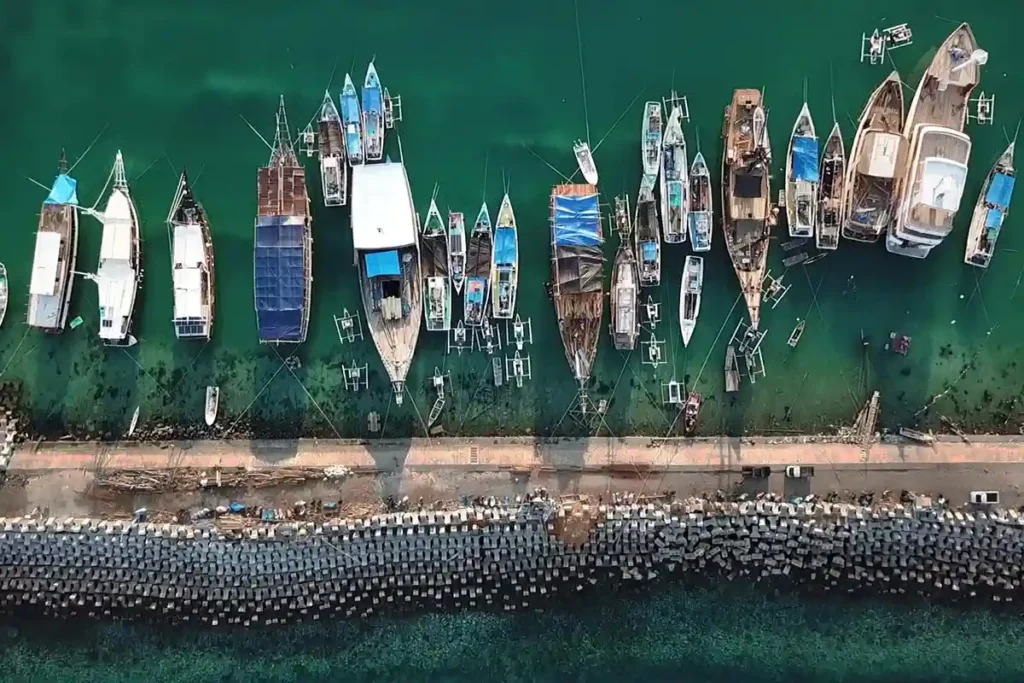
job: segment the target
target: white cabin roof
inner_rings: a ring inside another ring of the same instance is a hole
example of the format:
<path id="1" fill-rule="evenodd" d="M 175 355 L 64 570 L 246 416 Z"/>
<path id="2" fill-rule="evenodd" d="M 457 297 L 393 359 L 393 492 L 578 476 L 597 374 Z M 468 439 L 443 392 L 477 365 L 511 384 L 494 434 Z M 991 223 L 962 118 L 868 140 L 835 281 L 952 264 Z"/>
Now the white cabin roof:
<path id="1" fill-rule="evenodd" d="M 58 232 L 41 231 L 37 234 L 30 287 L 30 295 L 51 296 L 56 292 L 60 250 L 62 238 Z"/>
<path id="2" fill-rule="evenodd" d="M 352 190 L 351 194 L 353 243 L 356 250 L 371 251 L 398 248 L 415 244 L 417 239 L 415 218 L 411 194 L 404 165 L 400 163 L 388 162 L 387 163 L 356 165 L 352 170 Z"/>
<path id="3" fill-rule="evenodd" d="M 923 162 L 919 182 L 915 187 L 913 204 L 923 204 L 932 208 L 953 212 L 957 212 L 964 189 L 967 173 L 967 165 L 939 157 L 928 157 Z"/>
<path id="4" fill-rule="evenodd" d="M 900 146 L 904 139 L 900 134 L 877 132 L 870 132 L 864 143 L 868 149 L 867 163 L 861 167 L 861 172 L 866 175 L 881 178 L 891 178 L 895 177 L 899 162 Z"/>
<path id="5" fill-rule="evenodd" d="M 174 318 L 192 317 L 206 318 L 206 308 L 203 304 L 203 285 L 202 274 L 205 261 L 205 246 L 201 226 L 192 224 L 175 225 L 173 236 L 173 252 Z"/>
<path id="6" fill-rule="evenodd" d="M 133 309 L 136 292 L 136 276 L 128 261 L 113 260 L 102 263 L 96 275 L 101 320 L 100 331 L 100 339 L 123 340 L 127 335 L 127 324 Z"/>
<path id="7" fill-rule="evenodd" d="M 103 228 L 100 257 L 101 261 L 108 259 L 119 259 L 127 261 L 131 257 L 133 237 L 132 232 L 132 214 L 129 197 L 120 189 L 114 189 L 108 201 L 102 218 Z"/>

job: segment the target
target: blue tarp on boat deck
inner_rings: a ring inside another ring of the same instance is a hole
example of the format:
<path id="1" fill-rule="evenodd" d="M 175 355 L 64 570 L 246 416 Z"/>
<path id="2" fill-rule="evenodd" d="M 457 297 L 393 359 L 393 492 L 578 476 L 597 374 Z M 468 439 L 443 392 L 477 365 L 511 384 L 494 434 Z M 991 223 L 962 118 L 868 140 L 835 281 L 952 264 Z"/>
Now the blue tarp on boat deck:
<path id="1" fill-rule="evenodd" d="M 819 178 L 818 171 L 818 142 L 816 138 L 808 137 L 795 137 L 793 143 L 793 155 L 792 166 L 793 180 L 809 182 L 818 182 Z"/>
<path id="2" fill-rule="evenodd" d="M 468 279 L 468 285 L 466 291 L 466 299 L 469 303 L 482 305 L 486 291 L 487 279 L 480 277 L 472 277 Z"/>
<path id="3" fill-rule="evenodd" d="M 994 176 L 988 190 L 985 200 L 987 204 L 1000 207 L 1008 207 L 1011 199 L 1015 181 L 1015 177 L 999 173 Z"/>
<path id="4" fill-rule="evenodd" d="M 642 260 L 646 262 L 654 262 L 657 258 L 657 245 L 652 242 L 643 242 L 641 248 L 642 256 Z"/>
<path id="5" fill-rule="evenodd" d="M 363 88 L 362 93 L 362 108 L 364 112 L 376 112 L 382 115 L 383 111 L 382 94 L 380 88 Z"/>
<path id="6" fill-rule="evenodd" d="M 341 115 L 345 123 L 358 122 L 361 118 L 361 111 L 358 96 L 354 93 L 347 95 L 343 92 L 340 97 L 341 111 Z"/>
<path id="7" fill-rule="evenodd" d="M 367 253 L 364 258 L 368 277 L 392 276 L 396 277 L 401 275 L 399 259 L 397 250 L 392 250 L 388 251 Z"/>
<path id="8" fill-rule="evenodd" d="M 598 247 L 604 242 L 600 234 L 600 219 L 598 203 L 598 194 L 584 196 L 555 196 L 555 245 L 561 247 L 571 247 L 575 246 Z"/>
<path id="9" fill-rule="evenodd" d="M 304 268 L 305 246 L 305 226 L 302 217 L 278 216 L 261 216 L 257 221 L 255 239 L 255 287 L 258 333 L 261 341 L 302 341 L 304 337 L 303 325 L 306 285 Z"/>
<path id="10" fill-rule="evenodd" d="M 517 261 L 517 249 L 516 230 L 513 228 L 500 228 L 495 231 L 494 248 L 494 255 L 495 263 L 499 266 L 513 266 Z"/>
<path id="11" fill-rule="evenodd" d="M 1001 226 L 1003 218 L 1003 212 L 998 209 L 989 209 L 986 215 L 985 228 L 991 231 L 998 230 Z"/>
<path id="12" fill-rule="evenodd" d="M 66 174 L 62 174 L 57 176 L 48 196 L 44 202 L 46 204 L 69 205 L 78 205 L 77 190 L 77 181 Z"/>

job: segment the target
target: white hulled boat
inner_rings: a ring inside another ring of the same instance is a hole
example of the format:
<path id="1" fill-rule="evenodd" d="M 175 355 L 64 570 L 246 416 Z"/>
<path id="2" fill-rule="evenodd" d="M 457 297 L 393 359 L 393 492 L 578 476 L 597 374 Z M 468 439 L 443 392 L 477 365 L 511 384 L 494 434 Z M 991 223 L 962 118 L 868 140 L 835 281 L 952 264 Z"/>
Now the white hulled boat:
<path id="1" fill-rule="evenodd" d="M 1015 141 L 1013 141 L 999 158 L 987 177 L 972 216 L 965 253 L 965 263 L 985 268 L 989 266 L 998 239 L 1007 215 L 1015 183 L 1014 155 Z"/>
<path id="2" fill-rule="evenodd" d="M 348 166 L 346 162 L 345 139 L 342 119 L 328 90 L 325 94 L 321 107 L 318 126 L 319 136 L 319 158 L 323 195 L 325 206 L 343 206 L 347 203 L 348 193 Z"/>
<path id="3" fill-rule="evenodd" d="M 690 238 L 693 250 L 697 252 L 708 252 L 711 248 L 713 229 L 713 199 L 710 173 L 702 153 L 698 152 L 689 171 L 689 186 L 690 184 L 688 219 Z"/>
<path id="4" fill-rule="evenodd" d="M 682 130 L 682 108 L 673 106 L 666 126 L 662 143 L 662 160 L 660 194 L 664 241 L 668 243 L 684 243 L 687 235 L 688 191 L 686 140 Z"/>
<path id="5" fill-rule="evenodd" d="M 183 169 L 167 220 L 172 246 L 172 279 L 174 290 L 174 313 L 173 322 L 177 338 L 211 339 L 214 316 L 214 258 L 211 232 L 205 212 L 194 196 L 189 185 L 187 172 Z"/>
<path id="6" fill-rule="evenodd" d="M 351 166 L 360 165 L 364 163 L 366 156 L 362 131 L 363 126 L 362 117 L 362 110 L 357 92 L 350 75 L 346 74 L 343 88 L 340 98 L 341 110 L 340 112 L 344 126 L 346 155 Z"/>
<path id="7" fill-rule="evenodd" d="M 381 84 L 373 62 L 368 65 L 361 96 L 361 103 L 363 122 L 363 131 L 365 155 L 368 161 L 380 161 L 383 157 L 385 124 L 384 119 L 384 107 Z"/>
<path id="8" fill-rule="evenodd" d="M 576 141 L 573 148 L 574 154 L 576 158 L 578 166 L 586 182 L 593 185 L 597 185 L 598 181 L 598 173 L 591 149 L 588 142 Z"/>
<path id="9" fill-rule="evenodd" d="M 479 211 L 469 241 L 468 249 L 466 289 L 464 301 L 464 314 L 463 319 L 466 326 L 473 327 L 482 326 L 487 316 L 488 300 L 490 296 L 490 288 L 489 283 L 493 245 L 492 226 L 486 202 Z"/>
<path id="10" fill-rule="evenodd" d="M 658 176 L 661 163 L 661 154 L 663 127 L 663 116 L 661 102 L 650 101 L 645 104 L 644 117 L 642 127 L 641 148 L 644 174 L 656 181 Z"/>
<path id="11" fill-rule="evenodd" d="M 686 257 L 680 291 L 680 320 L 681 334 L 684 346 L 688 346 L 699 316 L 703 283 L 704 262 L 701 257 L 691 255 Z"/>
<path id="12" fill-rule="evenodd" d="M 819 177 L 819 147 L 812 118 L 806 101 L 801 109 L 792 131 L 787 155 L 785 196 L 788 228 L 790 237 L 801 238 L 813 236 L 816 225 Z"/>
<path id="13" fill-rule="evenodd" d="M 513 209 L 508 195 L 506 193 L 499 208 L 495 228 L 491 275 L 493 317 L 497 319 L 513 319 L 517 296 L 519 268 L 518 234 Z"/>

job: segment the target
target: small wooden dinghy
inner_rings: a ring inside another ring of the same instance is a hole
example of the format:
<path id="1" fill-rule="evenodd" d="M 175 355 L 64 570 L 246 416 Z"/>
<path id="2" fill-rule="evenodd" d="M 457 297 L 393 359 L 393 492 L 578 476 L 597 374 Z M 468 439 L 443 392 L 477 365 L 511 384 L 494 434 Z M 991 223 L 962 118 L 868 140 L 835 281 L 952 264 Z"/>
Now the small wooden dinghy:
<path id="1" fill-rule="evenodd" d="M 206 390 L 205 405 L 205 421 L 207 426 L 211 426 L 215 423 L 219 406 L 219 386 L 208 386 Z"/>
<path id="2" fill-rule="evenodd" d="M 972 217 L 965 253 L 965 263 L 984 268 L 988 267 L 1008 211 L 1015 182 L 1014 155 L 1015 142 L 1011 142 L 987 176 Z"/>
<path id="3" fill-rule="evenodd" d="M 2 263 L 0 263 L 0 325 L 1 327 L 5 318 L 8 306 L 9 294 L 9 289 L 6 266 Z"/>
<path id="4" fill-rule="evenodd" d="M 588 184 L 597 185 L 598 181 L 598 173 L 591 149 L 589 143 L 581 141 L 575 141 L 573 149 L 579 169 Z"/>
<path id="5" fill-rule="evenodd" d="M 139 421 L 140 413 L 140 406 L 138 406 L 133 413 L 128 430 L 126 434 L 126 438 L 131 438 L 135 431 Z"/>
<path id="6" fill-rule="evenodd" d="M 826 141 L 819 168 L 818 226 L 815 235 L 816 245 L 819 250 L 837 250 L 840 232 L 844 218 L 843 213 L 845 192 L 846 160 L 844 145 L 839 124 L 836 121 Z"/>
<path id="7" fill-rule="evenodd" d="M 804 102 L 793 128 L 786 160 L 786 187 L 785 196 L 789 235 L 793 237 L 809 237 L 813 235 L 816 223 L 819 178 L 818 143 L 812 118 L 810 114 L 808 104 Z"/>
<path id="8" fill-rule="evenodd" d="M 735 347 L 731 345 L 727 347 L 727 349 L 724 371 L 725 377 L 725 392 L 730 393 L 739 391 L 740 387 L 740 376 Z"/>
<path id="9" fill-rule="evenodd" d="M 686 257 L 681 285 L 680 298 L 680 327 L 684 347 L 688 345 L 694 331 L 700 309 L 703 280 L 703 258 L 691 255 Z"/>

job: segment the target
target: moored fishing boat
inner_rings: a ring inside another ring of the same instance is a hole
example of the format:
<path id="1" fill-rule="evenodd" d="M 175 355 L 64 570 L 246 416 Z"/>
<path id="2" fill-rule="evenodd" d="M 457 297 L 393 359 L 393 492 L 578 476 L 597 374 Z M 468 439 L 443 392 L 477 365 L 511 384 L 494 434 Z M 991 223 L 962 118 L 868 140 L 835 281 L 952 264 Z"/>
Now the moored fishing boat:
<path id="1" fill-rule="evenodd" d="M 56 178 L 42 206 L 38 224 L 30 285 L 27 324 L 49 333 L 59 333 L 63 331 L 67 320 L 74 280 L 74 272 L 77 254 L 79 227 L 77 188 L 77 181 L 70 177 L 65 154 L 62 150 Z"/>
<path id="2" fill-rule="evenodd" d="M 638 302 L 639 298 L 639 275 L 635 256 L 630 238 L 631 229 L 629 216 L 628 197 L 616 198 L 616 225 L 619 232 L 619 244 L 614 261 L 611 278 L 610 297 L 611 324 L 610 329 L 614 347 L 618 350 L 634 350 L 640 330 Z"/>
<path id="3" fill-rule="evenodd" d="M 687 234 L 688 190 L 686 141 L 682 129 L 682 109 L 678 106 L 672 108 L 664 133 L 662 145 L 662 166 L 660 175 L 661 215 L 664 231 L 664 239 L 666 243 L 678 243 L 685 242 Z"/>
<path id="4" fill-rule="evenodd" d="M 685 260 L 680 290 L 680 327 L 684 347 L 688 345 L 696 325 L 700 310 L 703 283 L 704 263 L 701 257 L 689 255 Z"/>
<path id="5" fill-rule="evenodd" d="M 319 158 L 324 206 L 342 206 L 347 203 L 348 193 L 348 166 L 346 162 L 345 135 L 341 117 L 329 91 L 326 91 L 322 103 L 318 121 L 319 143 Z"/>
<path id="6" fill-rule="evenodd" d="M 464 213 L 460 212 L 448 212 L 448 250 L 451 267 L 451 282 L 456 294 L 461 294 L 465 278 L 466 258 L 466 242 Z"/>
<path id="7" fill-rule="evenodd" d="M 427 330 L 447 332 L 451 326 L 451 309 L 452 305 L 450 269 L 447 234 L 443 219 L 434 199 L 432 198 L 422 230 L 421 263 L 425 287 L 424 302 L 424 314 Z"/>
<path id="8" fill-rule="evenodd" d="M 844 186 L 846 178 L 846 161 L 844 145 L 839 125 L 836 121 L 824 145 L 824 152 L 820 162 L 819 173 L 820 182 L 817 219 L 818 225 L 815 235 L 817 249 L 823 250 L 835 250 L 838 246 L 840 231 L 844 218 L 843 214 L 844 204 Z"/>
<path id="9" fill-rule="evenodd" d="M 1015 141 L 1013 141 L 998 159 L 986 178 L 973 213 L 966 244 L 965 263 L 985 268 L 989 266 L 998 239 L 1007 215 L 1015 182 L 1014 155 Z"/>
<path id="10" fill-rule="evenodd" d="M 964 132 L 970 97 L 980 78 L 980 65 L 987 61 L 987 53 L 979 49 L 970 27 L 965 22 L 952 32 L 938 50 L 922 78 L 909 110 L 903 136 L 910 141 L 908 161 L 896 184 L 897 209 L 895 219 L 888 226 L 886 247 L 889 252 L 914 258 L 925 258 L 952 230 L 965 187 L 972 142 Z"/>
<path id="11" fill-rule="evenodd" d="M 211 339 L 214 319 L 215 303 L 214 257 L 211 232 L 207 217 L 201 205 L 194 196 L 188 181 L 187 171 L 183 170 L 172 203 L 167 220 L 172 248 L 172 280 L 174 291 L 173 322 L 177 338 Z"/>
<path id="12" fill-rule="evenodd" d="M 362 165 L 365 159 L 364 137 L 362 133 L 362 112 L 358 95 L 350 75 L 346 74 L 343 88 L 340 98 L 341 110 L 340 114 L 344 125 L 344 132 L 346 155 L 351 166 Z"/>
<path id="13" fill-rule="evenodd" d="M 487 308 L 490 291 L 489 283 L 493 245 L 492 226 L 486 202 L 479 211 L 469 240 L 466 271 L 466 290 L 464 302 L 464 324 L 472 327 L 481 326 L 487 316 Z"/>
<path id="14" fill-rule="evenodd" d="M 753 89 L 735 90 L 730 106 L 725 109 L 723 132 L 725 150 L 722 159 L 723 230 L 725 242 L 747 306 L 752 327 L 758 328 L 763 281 L 768 252 L 771 221 L 769 167 L 770 152 L 761 92 Z M 758 118 L 761 122 L 760 127 L 754 124 Z"/>
<path id="15" fill-rule="evenodd" d="M 641 149 L 644 175 L 651 177 L 656 182 L 661 164 L 661 155 L 663 119 L 662 106 L 659 102 L 650 101 L 645 104 L 644 116 L 642 128 Z"/>
<path id="16" fill-rule="evenodd" d="M 352 169 L 352 223 L 353 241 L 366 320 L 373 339 L 392 384 L 395 403 L 401 405 L 404 400 L 406 378 L 412 363 L 421 326 L 423 299 L 419 244 L 414 207 L 404 164 L 387 161 L 381 163 L 360 165 Z"/>
<path id="17" fill-rule="evenodd" d="M 603 283 L 604 258 L 602 248 L 603 240 L 597 188 L 589 184 L 557 185 L 552 190 L 550 203 L 551 238 L 552 298 L 566 357 L 579 388 L 579 405 L 585 411 L 587 388 L 596 355 L 604 306 Z"/>
<path id="18" fill-rule="evenodd" d="M 6 266 L 2 263 L 0 263 L 0 325 L 1 327 L 5 319 L 9 301 L 9 286 Z"/>
<path id="19" fill-rule="evenodd" d="M 259 343 L 301 343 L 306 340 L 310 311 L 312 276 L 312 219 L 304 168 L 293 151 L 283 95 L 276 114 L 276 132 L 268 165 L 258 169 L 258 209 L 254 229 L 254 289 Z"/>
<path id="20" fill-rule="evenodd" d="M 597 186 L 598 180 L 598 172 L 589 143 L 581 141 L 575 141 L 573 149 L 579 169 L 587 183 Z"/>
<path id="21" fill-rule="evenodd" d="M 698 425 L 699 412 L 702 404 L 702 396 L 697 392 L 690 392 L 687 397 L 683 410 L 683 431 L 686 436 L 694 436 Z"/>
<path id="22" fill-rule="evenodd" d="M 695 252 L 708 252 L 711 248 L 713 230 L 713 200 L 710 173 L 703 156 L 699 151 L 695 157 L 689 173 L 689 198 L 688 220 L 690 237 L 692 248 Z"/>
<path id="23" fill-rule="evenodd" d="M 790 237 L 812 237 L 816 224 L 819 177 L 819 162 L 818 141 L 808 105 L 804 102 L 793 128 L 787 153 L 785 197 L 788 229 Z"/>
<path id="24" fill-rule="evenodd" d="M 218 411 L 219 405 L 220 390 L 218 386 L 208 386 L 206 390 L 204 412 L 204 416 L 207 426 L 211 426 L 215 423 Z"/>
<path id="25" fill-rule="evenodd" d="M 893 220 L 895 211 L 895 178 L 903 168 L 907 147 L 903 134 L 905 116 L 903 91 L 898 72 L 894 71 L 873 91 L 861 115 L 851 150 L 844 186 L 842 237 L 861 242 L 876 242 Z"/>
<path id="26" fill-rule="evenodd" d="M 661 278 L 661 240 L 658 213 L 653 191 L 657 177 L 645 175 L 641 182 L 633 225 L 636 253 L 639 264 L 639 275 L 641 287 L 659 286 Z"/>
<path id="27" fill-rule="evenodd" d="M 381 84 L 373 62 L 371 60 L 367 70 L 362 91 L 362 114 L 365 158 L 370 161 L 380 161 L 383 157 L 385 124 L 384 123 L 384 109 Z"/>
<path id="28" fill-rule="evenodd" d="M 518 235 L 514 213 L 508 194 L 506 193 L 500 206 L 495 225 L 491 275 L 493 317 L 497 319 L 513 319 L 517 297 L 519 268 Z"/>

